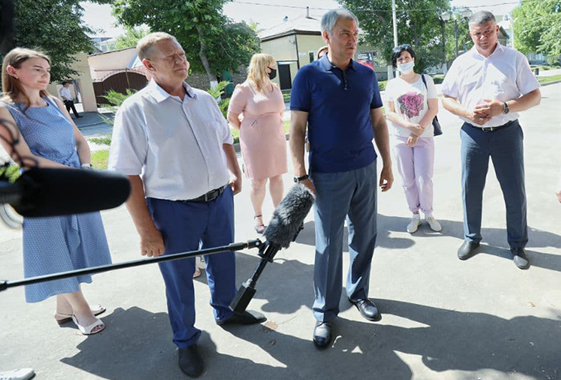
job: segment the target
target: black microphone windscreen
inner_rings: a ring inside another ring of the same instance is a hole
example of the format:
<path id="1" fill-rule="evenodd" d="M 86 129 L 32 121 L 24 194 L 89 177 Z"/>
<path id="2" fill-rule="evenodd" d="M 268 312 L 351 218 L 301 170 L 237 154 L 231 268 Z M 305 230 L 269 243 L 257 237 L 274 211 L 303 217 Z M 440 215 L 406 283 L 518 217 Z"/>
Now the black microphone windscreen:
<path id="1" fill-rule="evenodd" d="M 284 248 L 288 248 L 290 244 L 294 239 L 311 208 L 314 202 L 314 196 L 310 190 L 305 186 L 301 184 L 296 184 L 288 193 L 274 211 L 272 218 L 264 234 L 267 240 L 272 243 Z"/>
<path id="2" fill-rule="evenodd" d="M 33 168 L 24 172 L 16 182 L 23 188 L 23 195 L 21 200 L 12 204 L 16 211 L 25 217 L 43 217 L 87 213 L 117 207 L 126 201 L 130 193 L 130 182 L 126 176 L 112 172 L 82 169 L 67 169 Z"/>

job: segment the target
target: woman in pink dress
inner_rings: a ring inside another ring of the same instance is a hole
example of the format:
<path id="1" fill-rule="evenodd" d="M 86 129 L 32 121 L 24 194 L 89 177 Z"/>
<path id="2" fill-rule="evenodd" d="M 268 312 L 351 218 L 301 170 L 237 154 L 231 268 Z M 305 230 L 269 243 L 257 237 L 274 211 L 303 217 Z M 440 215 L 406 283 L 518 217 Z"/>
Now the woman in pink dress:
<path id="1" fill-rule="evenodd" d="M 275 208 L 283 198 L 283 185 L 282 174 L 287 173 L 287 158 L 285 132 L 282 118 L 285 106 L 283 96 L 278 86 L 271 81 L 276 75 L 276 63 L 272 56 L 265 54 L 254 54 L 251 60 L 246 81 L 236 87 L 230 102 L 227 118 L 231 125 L 240 131 L 240 141 L 245 173 L 251 180 L 251 191 L 250 196 L 255 214 L 255 231 L 261 234 L 265 228 L 263 221 L 262 207 L 266 191 L 266 185 L 268 179 L 270 192 Z"/>

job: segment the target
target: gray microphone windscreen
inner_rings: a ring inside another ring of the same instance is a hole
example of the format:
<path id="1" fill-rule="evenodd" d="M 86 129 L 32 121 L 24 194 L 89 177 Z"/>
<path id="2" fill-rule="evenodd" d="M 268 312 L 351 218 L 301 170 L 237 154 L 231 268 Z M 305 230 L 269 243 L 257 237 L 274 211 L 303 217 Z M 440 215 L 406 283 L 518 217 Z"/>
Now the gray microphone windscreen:
<path id="1" fill-rule="evenodd" d="M 311 208 L 314 202 L 314 196 L 310 190 L 305 186 L 301 184 L 296 184 L 288 193 L 274 211 L 272 218 L 267 228 L 264 233 L 267 241 L 284 248 L 288 248 L 290 244 L 294 239 Z"/>

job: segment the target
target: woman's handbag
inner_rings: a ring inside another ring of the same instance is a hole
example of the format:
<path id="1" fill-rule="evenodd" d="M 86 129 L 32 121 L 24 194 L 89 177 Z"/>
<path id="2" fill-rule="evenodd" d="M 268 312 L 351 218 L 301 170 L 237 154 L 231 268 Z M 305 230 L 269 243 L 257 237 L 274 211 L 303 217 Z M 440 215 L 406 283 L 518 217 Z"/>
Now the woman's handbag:
<path id="1" fill-rule="evenodd" d="M 434 120 L 433 118 L 432 124 L 434 128 L 434 136 L 438 136 L 443 134 L 441 126 L 438 119 L 436 115 L 435 114 Z M 426 81 L 424 77 L 424 74 L 421 74 L 421 77 L 424 84 L 428 92 L 428 87 Z"/>

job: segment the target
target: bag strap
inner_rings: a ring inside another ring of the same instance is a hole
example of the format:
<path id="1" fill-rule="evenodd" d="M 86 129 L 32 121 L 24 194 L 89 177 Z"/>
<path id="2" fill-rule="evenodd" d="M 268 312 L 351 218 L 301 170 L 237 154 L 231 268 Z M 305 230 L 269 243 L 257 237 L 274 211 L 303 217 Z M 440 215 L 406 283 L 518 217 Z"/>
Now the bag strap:
<path id="1" fill-rule="evenodd" d="M 428 87 L 426 81 L 424 77 L 424 74 L 421 74 L 421 77 L 426 89 L 427 89 L 428 92 Z"/>

